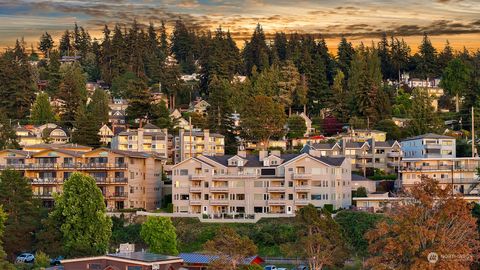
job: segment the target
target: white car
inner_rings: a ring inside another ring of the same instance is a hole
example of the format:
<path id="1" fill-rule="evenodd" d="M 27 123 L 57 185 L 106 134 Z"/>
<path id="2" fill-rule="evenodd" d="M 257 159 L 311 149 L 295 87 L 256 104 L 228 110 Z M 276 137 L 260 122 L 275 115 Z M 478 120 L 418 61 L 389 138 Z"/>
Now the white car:
<path id="1" fill-rule="evenodd" d="M 29 253 L 23 253 L 16 257 L 15 263 L 33 263 L 35 258 L 33 254 Z"/>

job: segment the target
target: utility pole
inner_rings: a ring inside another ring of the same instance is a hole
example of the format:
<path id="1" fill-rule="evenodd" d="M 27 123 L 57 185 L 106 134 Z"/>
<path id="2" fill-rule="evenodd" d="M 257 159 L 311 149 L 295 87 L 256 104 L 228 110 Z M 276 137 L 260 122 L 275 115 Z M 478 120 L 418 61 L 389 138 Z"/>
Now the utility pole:
<path id="1" fill-rule="evenodd" d="M 190 158 L 193 157 L 192 154 L 192 133 L 193 131 L 192 126 L 191 117 L 189 117 L 189 120 L 190 134 L 189 138 L 190 142 L 190 148 L 189 146 L 190 154 Z"/>
<path id="2" fill-rule="evenodd" d="M 472 119 L 472 124 L 471 128 L 472 138 L 472 157 L 475 157 L 475 137 L 474 120 L 474 108 L 473 105 L 471 109 Z"/>

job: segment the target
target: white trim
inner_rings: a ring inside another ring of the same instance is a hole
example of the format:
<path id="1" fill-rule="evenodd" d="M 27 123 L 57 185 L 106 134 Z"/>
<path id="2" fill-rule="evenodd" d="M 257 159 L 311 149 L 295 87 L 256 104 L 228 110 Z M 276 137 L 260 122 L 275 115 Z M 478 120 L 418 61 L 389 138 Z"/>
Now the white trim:
<path id="1" fill-rule="evenodd" d="M 210 167 L 210 168 L 214 168 L 213 166 L 209 164 L 202 160 L 195 157 L 190 157 L 190 158 L 183 160 L 183 161 L 172 166 L 172 169 L 177 168 L 175 167 L 179 166 L 184 163 L 191 160 L 197 161 L 206 165 Z"/>

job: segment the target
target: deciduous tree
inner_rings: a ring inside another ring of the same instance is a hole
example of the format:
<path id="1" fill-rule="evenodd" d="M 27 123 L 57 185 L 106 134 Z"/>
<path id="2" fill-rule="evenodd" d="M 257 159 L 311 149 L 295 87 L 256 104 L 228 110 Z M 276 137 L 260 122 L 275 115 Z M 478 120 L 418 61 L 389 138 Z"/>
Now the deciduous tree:
<path id="1" fill-rule="evenodd" d="M 67 256 L 73 257 L 103 255 L 107 251 L 111 234 L 112 221 L 106 214 L 106 208 L 103 196 L 94 179 L 90 176 L 79 173 L 74 173 L 64 182 L 63 192 L 55 197 L 55 205 L 54 209 L 50 214 L 50 218 L 60 221 L 58 225 L 59 229 L 62 234 L 62 242 Z"/>
<path id="2" fill-rule="evenodd" d="M 166 217 L 150 217 L 142 224 L 141 228 L 140 235 L 144 242 L 148 245 L 150 252 L 162 254 L 173 255 L 178 255 L 177 242 L 175 228 L 170 218 Z"/>
<path id="3" fill-rule="evenodd" d="M 372 255 L 367 261 L 367 265 L 376 269 L 434 269 L 470 269 L 470 265 L 478 259 L 480 244 L 476 224 L 476 220 L 472 215 L 470 205 L 463 199 L 452 195 L 452 187 L 448 185 L 442 189 L 437 180 L 423 178 L 421 182 L 406 193 L 404 204 L 397 205 L 387 213 L 389 220 L 384 220 L 376 224 L 375 228 L 367 233 L 366 237 L 369 242 L 369 251 Z M 439 259 L 433 266 L 428 259 L 431 252 L 438 253 Z"/>

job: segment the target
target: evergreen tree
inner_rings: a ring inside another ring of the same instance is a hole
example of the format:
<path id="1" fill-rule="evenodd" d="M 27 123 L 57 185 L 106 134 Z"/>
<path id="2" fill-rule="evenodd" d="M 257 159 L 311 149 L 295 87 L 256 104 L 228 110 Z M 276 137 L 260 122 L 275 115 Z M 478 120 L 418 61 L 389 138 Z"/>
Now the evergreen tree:
<path id="1" fill-rule="evenodd" d="M 108 248 L 111 235 L 112 220 L 106 214 L 106 207 L 104 202 L 104 198 L 94 179 L 90 176 L 78 173 L 74 173 L 64 182 L 63 192 L 59 195 L 55 197 L 55 207 L 49 218 L 59 221 L 58 225 L 61 232 L 65 255 L 72 257 L 81 257 L 88 256 L 103 255 Z"/>
<path id="2" fill-rule="evenodd" d="M 89 114 L 93 117 L 91 121 L 95 121 L 99 125 L 106 124 L 108 123 L 110 107 L 109 109 L 109 97 L 107 92 L 100 88 L 97 88 L 94 92 L 91 98 L 91 101 L 88 105 L 87 110 Z"/>
<path id="3" fill-rule="evenodd" d="M 409 112 L 409 118 L 411 118 L 407 128 L 408 132 L 411 136 L 415 136 L 427 133 L 433 132 L 437 132 L 442 123 L 436 114 L 433 106 L 432 105 L 432 98 L 428 94 L 426 90 L 421 88 L 417 88 L 413 90 L 412 97 L 412 105 Z"/>
<path id="4" fill-rule="evenodd" d="M 33 105 L 32 104 L 31 116 L 31 120 L 34 124 L 38 125 L 47 123 L 55 121 L 55 117 L 54 113 L 50 104 L 49 97 L 47 93 L 42 92 L 38 94 L 36 99 Z"/>
<path id="5" fill-rule="evenodd" d="M 385 80 L 389 78 L 392 78 L 391 55 L 390 52 L 391 52 L 390 45 L 388 42 L 386 33 L 384 32 L 382 35 L 381 41 L 378 44 L 378 55 L 380 59 L 381 63 L 381 69 L 384 81 Z"/>
<path id="6" fill-rule="evenodd" d="M 448 91 L 449 94 L 455 96 L 456 112 L 458 113 L 460 110 L 460 100 L 462 95 L 463 97 L 465 90 L 471 82 L 471 68 L 460 59 L 459 58 L 455 58 L 448 63 L 443 73 L 441 83 L 441 87 Z"/>
<path id="7" fill-rule="evenodd" d="M 410 59 L 410 48 L 406 42 L 402 38 L 402 40 L 392 37 L 391 40 L 391 63 L 392 73 L 390 79 L 398 81 L 400 80 L 400 73 L 406 70 L 408 66 Z"/>
<path id="8" fill-rule="evenodd" d="M 17 140 L 17 136 L 11 124 L 10 120 L 6 118 L 6 113 L 2 111 L 1 107 L 0 110 L 0 150 L 9 149 L 19 149 L 20 147 Z"/>
<path id="9" fill-rule="evenodd" d="M 325 39 L 322 38 L 317 44 L 317 52 L 315 53 L 319 54 L 322 59 L 325 66 L 327 78 L 329 85 L 333 84 L 333 80 L 335 76 L 337 67 L 335 61 L 331 55 L 330 55 Z M 317 61 L 315 57 L 313 59 L 315 63 Z"/>
<path id="10" fill-rule="evenodd" d="M 40 43 L 38 47 L 38 48 L 44 55 L 44 57 L 49 58 L 50 54 L 50 52 L 54 46 L 54 42 L 51 36 L 48 32 L 46 32 L 41 36 L 40 41 Z"/>
<path id="11" fill-rule="evenodd" d="M 276 32 L 274 38 L 274 49 L 280 61 L 284 61 L 287 60 L 287 49 L 288 41 L 285 33 L 283 32 Z"/>
<path id="12" fill-rule="evenodd" d="M 305 122 L 305 121 L 301 116 L 297 115 L 291 115 L 287 120 L 287 126 L 288 128 L 287 137 L 291 139 L 299 138 L 303 138 L 305 133 L 306 133 L 307 129 Z"/>
<path id="13" fill-rule="evenodd" d="M 196 58 L 195 57 L 196 35 L 191 31 L 187 28 L 183 21 L 177 20 L 174 27 L 173 33 L 171 39 L 171 50 L 180 65 L 181 69 L 183 73 L 190 74 L 194 73 L 196 68 L 195 63 Z"/>
<path id="14" fill-rule="evenodd" d="M 327 75 L 326 66 L 324 60 L 320 54 L 315 54 L 313 60 L 313 70 L 312 74 L 308 78 L 308 87 L 307 98 L 308 102 L 309 114 L 314 115 L 318 115 L 321 109 L 327 107 L 332 97 L 332 92 L 330 91 L 329 84 L 327 79 Z"/>
<path id="15" fill-rule="evenodd" d="M 56 97 L 59 91 L 60 86 L 62 79 L 62 75 L 60 71 L 60 65 L 61 67 L 60 59 L 60 55 L 58 51 L 54 50 L 50 53 L 50 57 L 47 69 L 48 73 L 48 84 L 46 90 L 47 93 L 52 97 Z"/>
<path id="16" fill-rule="evenodd" d="M 332 109 L 332 112 L 336 119 L 340 120 L 342 123 L 346 123 L 348 121 L 350 109 L 349 102 L 349 95 L 345 87 L 344 80 L 344 75 L 342 71 L 338 70 L 331 88 L 332 94 L 332 99 L 329 107 Z"/>
<path id="17" fill-rule="evenodd" d="M 74 130 L 72 136 L 72 142 L 77 144 L 90 146 L 96 148 L 101 145 L 100 141 L 100 137 L 98 133 L 101 126 L 98 121 L 95 115 L 90 112 L 86 111 L 85 105 L 81 104 L 77 108 L 75 118 L 74 126 Z"/>
<path id="18" fill-rule="evenodd" d="M 291 115 L 291 108 L 294 103 L 295 95 L 301 102 L 305 102 L 305 96 L 306 92 L 304 83 L 297 69 L 292 61 L 287 61 L 280 69 L 280 79 L 277 84 L 278 84 L 278 92 L 276 96 L 275 100 L 284 106 L 284 107 L 289 109 L 289 115 Z"/>
<path id="19" fill-rule="evenodd" d="M 23 42 L 17 40 L 16 44 L 14 49 L 8 50 L 0 57 L 0 108 L 3 109 L 7 117 L 15 119 L 25 119 L 28 115 L 30 111 L 30 107 L 35 98 L 36 85 L 33 80 L 32 69 L 28 61 L 28 57 L 25 52 L 25 48 Z"/>
<path id="20" fill-rule="evenodd" d="M 247 42 L 244 48 L 243 55 L 247 74 L 251 76 L 254 65 L 257 69 L 260 73 L 262 71 L 270 66 L 269 59 L 269 49 L 266 43 L 265 35 L 263 29 L 259 23 L 257 26 L 249 42 Z"/>
<path id="21" fill-rule="evenodd" d="M 72 127 L 75 120 L 77 116 L 77 110 L 86 103 L 87 96 L 86 91 L 86 81 L 81 69 L 78 65 L 75 64 L 68 67 L 65 72 L 63 79 L 60 85 L 60 90 L 58 95 L 60 99 L 64 100 L 64 112 L 61 116 L 61 120 L 65 122 L 65 126 Z"/>
<path id="22" fill-rule="evenodd" d="M 59 47 L 60 55 L 63 56 L 70 56 L 73 51 L 72 43 L 72 39 L 71 41 L 72 36 L 69 30 L 66 30 L 63 35 L 62 35 L 59 43 Z"/>
<path id="23" fill-rule="evenodd" d="M 173 124 L 172 120 L 170 116 L 170 113 L 163 99 L 160 103 L 151 105 L 151 114 L 150 119 L 152 120 L 153 124 L 163 129 L 164 128 L 172 130 L 173 128 Z"/>
<path id="24" fill-rule="evenodd" d="M 454 53 L 453 49 L 450 45 L 448 39 L 443 50 L 439 53 L 438 58 L 438 68 L 442 73 L 450 61 L 454 59 Z"/>
<path id="25" fill-rule="evenodd" d="M 11 170 L 4 170 L 0 175 L 0 205 L 3 205 L 6 214 L 8 214 L 8 218 L 5 224 L 5 233 L 3 238 L 4 242 L 4 248 L 7 253 L 9 258 L 13 259 L 15 255 L 31 248 L 34 242 L 34 236 L 39 227 L 40 207 L 38 201 L 34 199 L 32 189 L 28 179 L 22 176 L 19 172 Z"/>
<path id="26" fill-rule="evenodd" d="M 112 83 L 112 79 L 113 74 L 112 73 L 112 60 L 113 56 L 112 41 L 110 36 L 111 32 L 107 25 L 105 25 L 103 31 L 103 40 L 101 44 L 100 57 L 100 67 L 101 77 L 104 81 L 108 83 Z"/>
<path id="27" fill-rule="evenodd" d="M 0 206 L 0 268 L 6 270 L 13 270 L 17 269 L 7 260 L 7 255 L 3 247 L 3 241 L 2 241 L 5 231 L 5 223 L 7 222 L 8 218 L 8 214 L 3 210 L 3 206 Z"/>
<path id="28" fill-rule="evenodd" d="M 129 51 L 128 53 L 129 48 L 128 48 L 126 43 L 125 38 L 119 25 L 116 23 L 113 36 L 111 40 L 110 61 L 111 72 L 110 73 L 110 77 L 113 81 L 114 78 L 123 74 L 127 71 L 128 57 Z"/>
<path id="29" fill-rule="evenodd" d="M 351 63 L 354 57 L 355 51 L 351 43 L 347 41 L 345 37 L 342 37 L 341 41 L 338 47 L 337 58 L 337 63 L 339 68 L 343 73 L 344 74 L 346 79 L 348 80 L 350 75 L 349 71 L 351 64 Z"/>
<path id="30" fill-rule="evenodd" d="M 425 80 L 429 78 L 433 78 L 438 75 L 437 58 L 437 53 L 426 33 L 425 33 L 421 44 L 419 48 L 419 53 L 418 51 L 419 58 L 419 62 L 416 71 L 421 78 Z"/>
<path id="31" fill-rule="evenodd" d="M 126 92 L 128 93 L 127 98 L 129 106 L 126 111 L 126 116 L 129 121 L 133 121 L 137 119 L 147 119 L 152 116 L 151 113 L 152 96 L 145 82 L 141 80 L 137 80 L 131 81 L 127 84 Z"/>

